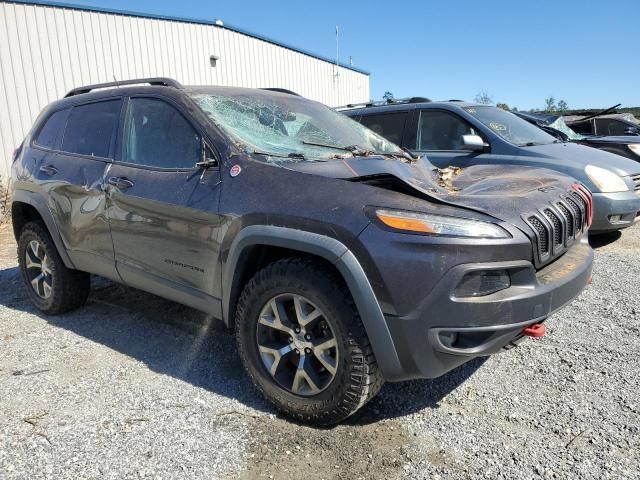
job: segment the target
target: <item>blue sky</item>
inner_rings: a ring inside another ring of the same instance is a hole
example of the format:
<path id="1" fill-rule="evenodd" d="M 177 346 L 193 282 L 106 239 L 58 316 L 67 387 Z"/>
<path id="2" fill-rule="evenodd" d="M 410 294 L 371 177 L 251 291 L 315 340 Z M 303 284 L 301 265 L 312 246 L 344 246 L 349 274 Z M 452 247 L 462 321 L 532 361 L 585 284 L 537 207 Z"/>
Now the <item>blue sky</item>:
<path id="1" fill-rule="evenodd" d="M 351 54 L 355 65 L 371 73 L 371 96 L 377 100 L 389 89 L 396 97 L 425 96 L 435 99 L 458 98 L 472 100 L 479 91 L 488 91 L 496 102 L 503 102 L 521 109 L 540 108 L 548 96 L 566 100 L 570 108 L 603 107 L 621 103 L 625 106 L 640 106 L 640 0 L 597 1 L 558 1 L 540 0 L 528 2 L 514 0 L 402 1 L 321 0 L 313 2 L 303 0 L 214 2 L 202 0 L 161 1 L 147 0 L 108 0 L 82 1 L 66 0 L 73 3 L 167 15 L 223 20 L 227 23 L 331 58 L 335 58 L 335 26 L 339 24 L 341 35 L 341 60 L 346 62 Z"/>

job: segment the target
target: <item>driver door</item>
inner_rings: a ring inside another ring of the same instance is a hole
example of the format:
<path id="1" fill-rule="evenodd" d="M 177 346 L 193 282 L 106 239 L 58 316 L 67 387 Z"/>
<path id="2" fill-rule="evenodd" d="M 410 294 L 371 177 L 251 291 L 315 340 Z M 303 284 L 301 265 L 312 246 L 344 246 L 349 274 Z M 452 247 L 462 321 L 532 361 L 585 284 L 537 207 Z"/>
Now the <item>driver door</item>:
<path id="1" fill-rule="evenodd" d="M 220 172 L 217 167 L 205 169 L 195 166 L 204 157 L 202 136 L 190 121 L 171 103 L 156 97 L 133 97 L 128 100 L 123 118 L 118 155 L 106 174 L 105 188 L 108 200 L 108 216 L 111 229 L 117 270 L 125 283 L 206 311 L 217 314 L 219 306 L 219 294 L 213 291 L 220 274 L 217 270 L 219 214 L 218 209 L 221 190 Z"/>

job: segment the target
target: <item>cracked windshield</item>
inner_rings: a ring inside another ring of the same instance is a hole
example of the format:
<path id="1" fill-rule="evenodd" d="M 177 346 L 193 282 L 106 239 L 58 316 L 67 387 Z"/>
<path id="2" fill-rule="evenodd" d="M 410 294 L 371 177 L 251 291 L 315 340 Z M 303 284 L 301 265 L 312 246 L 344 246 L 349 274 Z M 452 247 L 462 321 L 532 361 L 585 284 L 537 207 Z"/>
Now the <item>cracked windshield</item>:
<path id="1" fill-rule="evenodd" d="M 253 89 L 250 93 L 240 89 L 229 89 L 222 92 L 191 94 L 195 101 L 208 116 L 230 136 L 250 152 L 288 159 L 292 161 L 309 160 L 323 161 L 357 156 L 380 155 L 407 156 L 400 148 L 349 118 L 333 111 L 322 104 L 292 95 L 265 91 L 258 93 Z"/>

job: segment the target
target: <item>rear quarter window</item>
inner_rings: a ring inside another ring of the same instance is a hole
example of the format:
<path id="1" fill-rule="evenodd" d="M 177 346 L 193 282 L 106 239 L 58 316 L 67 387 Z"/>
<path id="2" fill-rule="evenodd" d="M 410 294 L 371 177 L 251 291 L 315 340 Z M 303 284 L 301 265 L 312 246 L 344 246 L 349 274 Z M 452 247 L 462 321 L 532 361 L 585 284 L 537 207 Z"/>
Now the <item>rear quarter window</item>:
<path id="1" fill-rule="evenodd" d="M 52 149 L 56 147 L 58 143 L 58 140 L 63 130 L 69 113 L 69 109 L 65 109 L 53 113 L 47 118 L 38 133 L 34 141 L 37 145 Z"/>
<path id="2" fill-rule="evenodd" d="M 110 149 L 117 127 L 122 101 L 118 99 L 77 106 L 72 109 L 66 126 L 61 149 L 66 152 L 105 158 L 109 157 Z"/>

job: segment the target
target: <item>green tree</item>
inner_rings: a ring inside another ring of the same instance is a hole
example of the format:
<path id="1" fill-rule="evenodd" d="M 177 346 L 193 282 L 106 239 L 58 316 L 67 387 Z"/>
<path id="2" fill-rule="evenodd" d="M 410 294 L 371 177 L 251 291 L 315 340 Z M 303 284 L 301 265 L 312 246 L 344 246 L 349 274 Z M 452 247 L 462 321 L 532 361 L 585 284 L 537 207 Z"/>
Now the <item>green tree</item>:
<path id="1" fill-rule="evenodd" d="M 511 110 L 508 104 L 499 102 L 499 103 L 496 104 L 496 107 L 504 110 L 509 111 Z"/>
<path id="2" fill-rule="evenodd" d="M 568 110 L 568 106 L 566 102 L 564 100 L 560 100 L 557 105 L 557 108 L 559 112 L 563 114 Z"/>
<path id="3" fill-rule="evenodd" d="M 382 97 L 387 103 L 391 103 L 394 101 L 394 97 L 393 93 L 389 91 L 385 91 L 385 92 Z"/>
<path id="4" fill-rule="evenodd" d="M 547 112 L 551 113 L 556 111 L 557 109 L 555 97 L 551 96 L 545 99 L 545 107 L 544 111 Z"/>
<path id="5" fill-rule="evenodd" d="M 476 95 L 474 99 L 476 103 L 484 104 L 486 105 L 493 104 L 493 98 L 489 93 L 488 91 L 484 90 L 483 90 Z"/>

